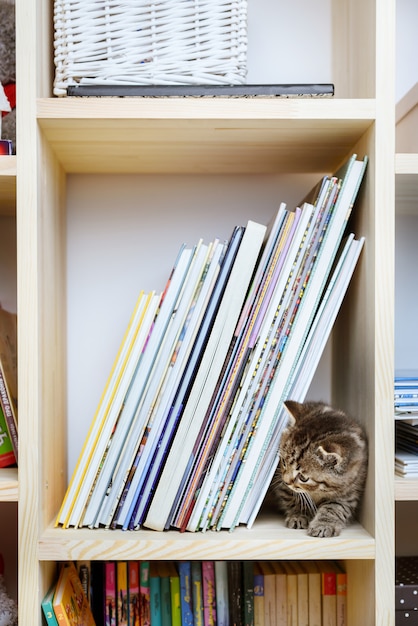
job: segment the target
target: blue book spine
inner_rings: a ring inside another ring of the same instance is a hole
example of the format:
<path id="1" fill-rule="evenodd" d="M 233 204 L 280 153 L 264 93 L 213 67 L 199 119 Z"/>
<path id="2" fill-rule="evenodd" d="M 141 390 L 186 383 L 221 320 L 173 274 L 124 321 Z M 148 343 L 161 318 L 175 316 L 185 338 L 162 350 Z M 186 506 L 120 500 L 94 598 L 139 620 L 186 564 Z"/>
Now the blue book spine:
<path id="1" fill-rule="evenodd" d="M 181 618 L 182 626 L 194 626 L 194 621 L 192 597 L 192 590 L 191 561 L 179 561 L 178 566 L 180 581 L 181 603 Z"/>

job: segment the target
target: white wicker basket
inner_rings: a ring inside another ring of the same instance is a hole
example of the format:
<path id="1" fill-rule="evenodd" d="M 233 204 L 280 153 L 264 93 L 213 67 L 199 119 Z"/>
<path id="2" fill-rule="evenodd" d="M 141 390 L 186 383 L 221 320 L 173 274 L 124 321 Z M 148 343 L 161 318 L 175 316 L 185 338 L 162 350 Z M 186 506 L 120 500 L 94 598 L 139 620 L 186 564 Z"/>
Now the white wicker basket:
<path id="1" fill-rule="evenodd" d="M 54 91 L 55 95 L 65 95 L 68 85 L 87 84 L 123 85 L 130 84 L 152 85 L 183 84 L 239 84 L 245 82 L 247 43 L 247 0 L 161 0 L 157 2 L 142 0 L 54 0 L 55 51 L 55 72 Z"/>

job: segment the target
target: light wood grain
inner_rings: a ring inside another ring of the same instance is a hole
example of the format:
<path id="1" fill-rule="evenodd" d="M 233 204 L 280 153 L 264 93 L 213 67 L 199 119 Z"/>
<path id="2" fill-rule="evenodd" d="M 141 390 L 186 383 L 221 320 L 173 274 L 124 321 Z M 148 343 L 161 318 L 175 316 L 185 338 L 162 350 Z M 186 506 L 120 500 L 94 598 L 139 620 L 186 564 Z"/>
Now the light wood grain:
<path id="1" fill-rule="evenodd" d="M 395 477 L 395 497 L 396 501 L 418 501 L 418 480 L 414 478 L 405 478 Z"/>
<path id="2" fill-rule="evenodd" d="M 374 121 L 375 100 L 364 100 L 268 99 L 246 99 L 126 98 L 68 98 L 64 99 L 43 99 L 38 101 L 37 112 L 40 127 L 66 172 L 71 173 L 243 173 L 332 172 Z"/>
<path id="3" fill-rule="evenodd" d="M 0 471 L 0 502 L 18 502 L 18 472 L 17 468 L 2 468 Z"/>
<path id="4" fill-rule="evenodd" d="M 49 528 L 43 533 L 39 543 L 39 556 L 43 560 L 88 559 L 125 559 L 140 558 L 163 559 L 176 559 L 185 554 L 191 559 L 281 559 L 324 558 L 331 550 L 334 558 L 343 559 L 348 558 L 371 559 L 375 558 L 375 541 L 358 523 L 345 529 L 339 537 L 319 540 L 308 536 L 304 530 L 297 531 L 285 529 L 282 518 L 271 516 L 264 519 L 261 515 L 250 531 L 245 527 L 240 527 L 231 532 L 226 531 L 201 533 L 158 532 L 146 530 L 134 531 L 110 531 L 102 530 Z"/>

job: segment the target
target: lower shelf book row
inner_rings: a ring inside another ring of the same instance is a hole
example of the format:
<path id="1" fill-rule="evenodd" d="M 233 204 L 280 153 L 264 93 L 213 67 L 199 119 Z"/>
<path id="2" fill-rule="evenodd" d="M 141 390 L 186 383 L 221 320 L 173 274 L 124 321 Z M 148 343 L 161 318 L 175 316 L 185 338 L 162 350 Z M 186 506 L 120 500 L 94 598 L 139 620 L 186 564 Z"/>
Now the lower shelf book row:
<path id="1" fill-rule="evenodd" d="M 48 626 L 59 624 L 93 626 L 345 626 L 347 622 L 347 575 L 341 565 L 333 561 L 144 561 L 101 561 L 66 563 L 62 565 L 56 581 L 43 599 L 42 610 Z"/>

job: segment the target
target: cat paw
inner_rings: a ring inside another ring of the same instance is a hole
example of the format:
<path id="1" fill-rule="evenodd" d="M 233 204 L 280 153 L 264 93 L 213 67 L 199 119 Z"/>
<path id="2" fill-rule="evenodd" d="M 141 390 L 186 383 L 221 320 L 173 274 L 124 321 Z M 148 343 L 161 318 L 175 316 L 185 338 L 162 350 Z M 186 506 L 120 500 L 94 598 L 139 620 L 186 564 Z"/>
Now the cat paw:
<path id="1" fill-rule="evenodd" d="M 309 524 L 309 518 L 303 515 L 292 515 L 286 518 L 286 525 L 288 528 L 297 529 L 304 529 L 308 528 Z"/>
<path id="2" fill-rule="evenodd" d="M 311 522 L 308 528 L 308 535 L 314 537 L 329 537 L 338 536 L 341 530 L 340 526 L 339 526 L 317 522 Z"/>

